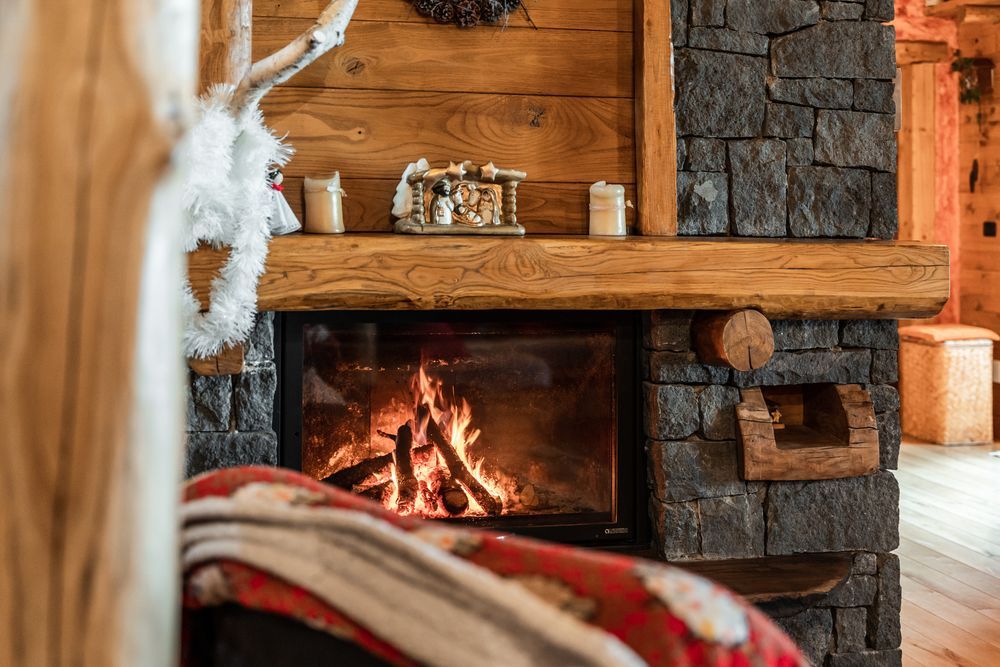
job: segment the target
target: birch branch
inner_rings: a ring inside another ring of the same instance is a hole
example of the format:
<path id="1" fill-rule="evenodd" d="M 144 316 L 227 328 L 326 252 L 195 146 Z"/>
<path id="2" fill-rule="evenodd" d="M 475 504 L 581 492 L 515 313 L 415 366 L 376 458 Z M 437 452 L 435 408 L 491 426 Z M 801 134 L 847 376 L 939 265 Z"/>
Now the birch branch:
<path id="1" fill-rule="evenodd" d="M 233 102 L 234 108 L 238 113 L 254 107 L 271 88 L 286 81 L 330 50 L 344 44 L 346 29 L 358 4 L 358 0 L 333 0 L 323 11 L 312 26 L 282 48 L 252 65 L 248 74 L 238 86 Z"/>

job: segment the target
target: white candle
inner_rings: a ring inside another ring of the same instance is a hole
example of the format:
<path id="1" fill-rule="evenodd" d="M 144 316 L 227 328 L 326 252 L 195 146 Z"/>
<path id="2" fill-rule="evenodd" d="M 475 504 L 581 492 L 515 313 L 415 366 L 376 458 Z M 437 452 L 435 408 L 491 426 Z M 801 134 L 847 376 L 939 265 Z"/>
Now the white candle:
<path id="1" fill-rule="evenodd" d="M 604 180 L 590 186 L 590 206 L 589 231 L 590 235 L 605 236 L 626 236 L 627 232 L 625 220 L 625 189 L 623 185 L 607 184 Z"/>
<path id="2" fill-rule="evenodd" d="M 343 221 L 342 202 L 343 192 L 341 188 L 339 172 L 334 172 L 332 176 L 321 178 L 314 178 L 306 177 L 304 185 L 305 197 L 305 222 L 303 231 L 307 233 L 328 234 L 344 233 L 345 229 Z"/>

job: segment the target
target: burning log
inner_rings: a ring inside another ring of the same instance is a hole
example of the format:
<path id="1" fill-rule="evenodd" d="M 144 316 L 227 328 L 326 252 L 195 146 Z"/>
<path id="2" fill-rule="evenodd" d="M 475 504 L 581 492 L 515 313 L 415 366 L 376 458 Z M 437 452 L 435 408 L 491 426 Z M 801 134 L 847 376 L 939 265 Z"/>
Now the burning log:
<path id="1" fill-rule="evenodd" d="M 349 489 L 360 484 L 370 477 L 380 475 L 386 472 L 389 466 L 393 461 L 393 453 L 389 453 L 370 458 L 336 472 L 323 480 L 341 488 Z M 413 455 L 423 455 L 429 453 L 434 449 L 434 445 L 424 445 L 411 450 Z M 391 440 L 396 441 L 397 436 L 392 436 Z"/>
<path id="2" fill-rule="evenodd" d="M 390 480 L 371 486 L 358 492 L 358 494 L 371 500 L 382 503 L 392 484 L 391 480 Z"/>
<path id="3" fill-rule="evenodd" d="M 464 513 L 468 509 L 469 503 L 468 497 L 465 491 L 454 479 L 449 478 L 438 488 L 438 496 L 441 504 L 450 515 L 454 516 L 458 516 Z"/>
<path id="4" fill-rule="evenodd" d="M 400 509 L 408 509 L 412 507 L 419 487 L 414 474 L 411 456 L 411 452 L 413 441 L 413 434 L 410 426 L 408 422 L 398 428 L 396 440 L 395 455 L 396 473 L 398 489 L 398 502 Z"/>
<path id="5" fill-rule="evenodd" d="M 471 472 L 462 460 L 454 448 L 445 437 L 440 427 L 432 417 L 431 412 L 426 404 L 421 404 L 417 412 L 417 423 L 422 424 L 426 422 L 426 437 L 438 450 L 451 474 L 452 479 L 463 486 L 489 516 L 498 516 L 503 508 L 500 500 L 491 494 Z"/>

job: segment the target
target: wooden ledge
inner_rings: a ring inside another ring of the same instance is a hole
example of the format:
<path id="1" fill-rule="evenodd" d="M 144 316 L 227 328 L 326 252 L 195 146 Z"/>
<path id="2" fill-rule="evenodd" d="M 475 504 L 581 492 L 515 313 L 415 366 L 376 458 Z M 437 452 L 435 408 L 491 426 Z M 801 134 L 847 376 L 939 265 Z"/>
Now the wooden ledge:
<path id="1" fill-rule="evenodd" d="M 388 234 L 348 234 L 336 236 L 293 235 L 275 238 L 257 294 L 260 311 L 317 310 L 548 309 L 617 310 L 684 309 L 723 310 L 753 307 L 774 318 L 889 318 L 933 316 L 941 310 L 949 292 L 948 247 L 901 242 L 628 237 L 620 240 L 580 236 L 530 236 L 525 238 L 429 237 Z M 189 272 L 194 290 L 204 302 L 212 281 L 228 252 L 204 247 L 189 255 Z"/>
<path id="2" fill-rule="evenodd" d="M 824 596 L 832 591 L 850 575 L 853 558 L 851 553 L 826 553 L 714 561 L 702 561 L 671 563 L 685 570 L 716 581 L 756 604 L 783 601 L 806 601 Z"/>

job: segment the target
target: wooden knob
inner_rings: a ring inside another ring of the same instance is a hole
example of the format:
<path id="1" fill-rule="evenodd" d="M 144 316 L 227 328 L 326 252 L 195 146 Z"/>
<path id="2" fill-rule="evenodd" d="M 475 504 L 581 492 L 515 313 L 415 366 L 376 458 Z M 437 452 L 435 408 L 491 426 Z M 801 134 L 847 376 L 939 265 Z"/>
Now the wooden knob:
<path id="1" fill-rule="evenodd" d="M 772 357 L 774 350 L 774 340 L 772 328 L 767 318 L 759 311 L 747 309 L 734 311 L 701 315 L 694 322 L 694 337 L 695 347 L 700 361 L 707 364 L 728 366 L 739 371 L 747 371 L 763 367 Z"/>

